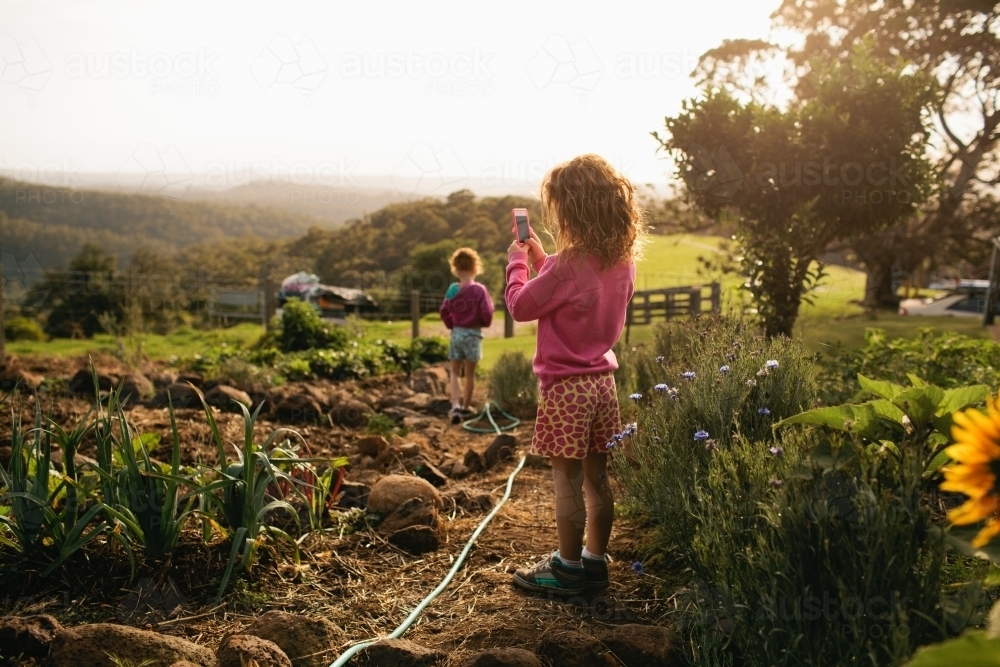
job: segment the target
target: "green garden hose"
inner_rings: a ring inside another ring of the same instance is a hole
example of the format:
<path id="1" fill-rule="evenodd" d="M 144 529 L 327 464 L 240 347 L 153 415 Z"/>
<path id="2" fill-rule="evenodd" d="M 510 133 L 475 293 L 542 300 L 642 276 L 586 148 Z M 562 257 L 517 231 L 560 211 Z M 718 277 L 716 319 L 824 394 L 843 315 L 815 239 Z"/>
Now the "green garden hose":
<path id="1" fill-rule="evenodd" d="M 519 463 L 508 478 L 505 493 L 501 499 L 475 530 L 446 576 L 430 594 L 422 600 L 403 622 L 387 638 L 394 639 L 401 637 L 426 608 L 450 583 L 465 560 L 476 540 L 505 503 L 510 497 L 513 482 L 515 477 L 524 466 L 526 457 L 522 456 Z M 362 642 L 351 647 L 333 662 L 329 667 L 341 667 L 349 662 L 351 658 L 364 649 L 380 640 L 373 639 Z"/>
<path id="2" fill-rule="evenodd" d="M 464 422 L 462 426 L 466 430 L 476 433 L 488 433 L 495 432 L 499 434 L 503 431 L 509 430 L 514 428 L 520 424 L 520 420 L 505 412 L 499 405 L 492 401 L 488 401 L 481 412 L 475 417 Z M 491 406 L 495 406 L 497 411 L 506 418 L 511 422 L 501 427 L 497 425 L 491 412 Z M 486 419 L 490 422 L 492 429 L 478 428 L 471 425 Z"/>

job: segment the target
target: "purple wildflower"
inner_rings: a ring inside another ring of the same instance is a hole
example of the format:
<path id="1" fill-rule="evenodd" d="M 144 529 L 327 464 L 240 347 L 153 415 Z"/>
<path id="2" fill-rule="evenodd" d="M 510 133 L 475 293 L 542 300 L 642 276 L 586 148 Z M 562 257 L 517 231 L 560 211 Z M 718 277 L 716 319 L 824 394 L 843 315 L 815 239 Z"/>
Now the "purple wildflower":
<path id="1" fill-rule="evenodd" d="M 772 413 L 771 412 L 767 407 L 762 407 L 758 409 L 758 414 L 762 415 L 763 416 L 768 416 Z"/>
<path id="2" fill-rule="evenodd" d="M 666 392 L 671 388 L 667 384 L 663 383 L 659 383 L 653 387 L 654 391 L 661 393 Z"/>
<path id="3" fill-rule="evenodd" d="M 683 372 L 681 375 L 682 378 L 688 380 L 693 380 L 696 376 L 696 372 L 692 371 L 686 371 L 688 372 Z"/>
<path id="4" fill-rule="evenodd" d="M 784 485 L 783 484 L 782 480 L 775 478 L 769 479 L 769 483 L 771 487 L 776 489 L 780 488 Z"/>
<path id="5" fill-rule="evenodd" d="M 730 367 L 728 365 L 724 365 L 719 368 L 719 372 L 725 374 L 729 372 L 730 371 Z"/>
<path id="6" fill-rule="evenodd" d="M 657 356 L 656 358 L 655 356 L 655 361 L 657 364 L 661 364 L 664 362 L 665 358 L 664 356 Z"/>
<path id="7" fill-rule="evenodd" d="M 631 567 L 633 572 L 638 575 L 642 575 L 644 571 L 642 563 L 638 561 L 634 561 Z"/>
<path id="8" fill-rule="evenodd" d="M 773 360 L 769 360 L 765 362 L 765 367 L 770 370 L 775 369 L 779 367 L 779 362 L 776 360 L 771 359 Z"/>
<path id="9" fill-rule="evenodd" d="M 697 430 L 694 435 L 694 439 L 697 441 L 707 440 L 709 437 L 709 433 L 704 430 Z"/>
<path id="10" fill-rule="evenodd" d="M 779 446 L 771 446 L 768 450 L 771 455 L 775 457 L 779 457 L 783 455 L 783 448 Z"/>
<path id="11" fill-rule="evenodd" d="M 629 395 L 630 399 L 636 402 L 642 399 L 643 395 L 640 393 L 636 392 Z"/>

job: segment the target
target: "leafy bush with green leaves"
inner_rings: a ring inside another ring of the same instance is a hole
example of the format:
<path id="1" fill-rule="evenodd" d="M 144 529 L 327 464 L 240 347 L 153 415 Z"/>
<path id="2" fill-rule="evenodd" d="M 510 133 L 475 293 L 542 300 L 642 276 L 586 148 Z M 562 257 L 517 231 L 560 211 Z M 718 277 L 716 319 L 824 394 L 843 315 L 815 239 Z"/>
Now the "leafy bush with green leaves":
<path id="1" fill-rule="evenodd" d="M 625 415 L 634 414 L 640 428 L 628 443 L 628 456 L 615 458 L 616 468 L 627 493 L 627 501 L 650 516 L 664 533 L 664 548 L 690 548 L 698 526 L 697 513 L 698 493 L 716 449 L 726 449 L 736 441 L 770 442 L 775 421 L 796 414 L 813 404 L 812 366 L 800 345 L 784 338 L 765 339 L 760 331 L 737 320 L 722 318 L 705 318 L 696 321 L 658 326 L 653 346 L 625 352 L 616 377 L 620 391 L 628 392 L 622 406 Z"/>
<path id="2" fill-rule="evenodd" d="M 281 351 L 288 352 L 328 348 L 343 349 L 348 341 L 348 334 L 343 328 L 329 325 L 323 321 L 318 310 L 307 302 L 297 299 L 291 299 L 284 304 L 280 324 L 280 329 L 276 334 Z"/>
<path id="3" fill-rule="evenodd" d="M 448 360 L 449 344 L 447 340 L 439 336 L 433 336 L 429 337 L 418 337 L 411 340 L 409 357 L 410 359 L 409 370 L 415 370 L 423 366 L 437 363 Z"/>
<path id="4" fill-rule="evenodd" d="M 530 418 L 535 416 L 538 397 L 538 380 L 533 371 L 531 359 L 519 351 L 504 351 L 491 370 L 486 383 L 489 397 L 500 405 L 503 409 L 521 418 Z"/>
<path id="5" fill-rule="evenodd" d="M 4 323 L 4 333 L 7 340 L 12 341 L 42 341 L 46 339 L 45 333 L 41 326 L 35 319 L 17 316 L 7 319 Z"/>
<path id="6" fill-rule="evenodd" d="M 860 350 L 836 346 L 819 355 L 817 377 L 822 404 L 834 405 L 857 400 L 866 393 L 858 382 L 858 375 L 899 383 L 905 382 L 909 373 L 917 372 L 927 382 L 945 388 L 971 384 L 984 384 L 996 391 L 1000 386 L 1000 345 L 991 340 L 971 337 L 951 332 L 939 332 L 923 327 L 915 339 L 898 338 L 890 340 L 883 329 L 871 328 L 866 331 L 866 344 Z"/>

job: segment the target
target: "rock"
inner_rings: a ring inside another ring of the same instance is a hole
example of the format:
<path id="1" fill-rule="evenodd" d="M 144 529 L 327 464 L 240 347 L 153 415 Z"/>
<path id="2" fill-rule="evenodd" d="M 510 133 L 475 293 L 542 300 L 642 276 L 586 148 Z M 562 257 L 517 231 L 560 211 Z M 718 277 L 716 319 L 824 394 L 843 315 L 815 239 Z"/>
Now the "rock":
<path id="1" fill-rule="evenodd" d="M 344 634 L 338 626 L 323 618 L 314 618 L 278 611 L 268 611 L 242 630 L 242 634 L 255 636 L 273 642 L 286 654 L 295 667 L 327 667 L 337 656 L 338 648 L 344 639 Z"/>
<path id="2" fill-rule="evenodd" d="M 406 408 L 410 410 L 418 411 L 426 409 L 434 400 L 430 394 L 426 393 L 416 393 L 404 399 L 401 403 L 402 407 Z"/>
<path id="3" fill-rule="evenodd" d="M 403 418 L 403 426 L 412 431 L 417 430 L 422 430 L 431 425 L 431 419 L 425 416 L 419 415 L 417 416 L 408 416 Z"/>
<path id="4" fill-rule="evenodd" d="M 62 627 L 56 619 L 48 615 L 36 615 L 38 616 L 17 617 L 11 616 L 0 618 L 0 656 L 11 658 L 21 657 L 26 658 L 45 658 L 49 652 L 50 645 Z"/>
<path id="5" fill-rule="evenodd" d="M 575 631 L 557 631 L 548 631 L 543 635 L 537 653 L 542 657 L 548 659 L 553 667 L 591 667 L 599 665 L 614 667 L 615 661 L 601 642 L 594 638 Z"/>
<path id="6" fill-rule="evenodd" d="M 408 442 L 395 446 L 398 453 L 404 458 L 419 456 L 421 453 L 421 448 L 419 444 L 414 442 Z"/>
<path id="7" fill-rule="evenodd" d="M 398 423 L 402 423 L 408 418 L 426 420 L 426 417 L 417 412 L 401 406 L 397 406 L 393 407 L 389 407 L 382 410 L 382 413 L 389 417 Z"/>
<path id="8" fill-rule="evenodd" d="M 486 468 L 488 469 L 503 461 L 509 460 L 513 458 L 517 443 L 516 438 L 508 434 L 500 434 L 494 440 L 483 454 L 483 460 Z"/>
<path id="9" fill-rule="evenodd" d="M 365 649 L 361 652 L 368 667 L 433 667 L 444 660 L 445 654 L 439 651 L 425 647 L 405 639 L 383 639 Z"/>
<path id="10" fill-rule="evenodd" d="M 439 523 L 436 509 L 431 503 L 420 498 L 413 498 L 408 501 L 387 515 L 379 526 L 380 533 L 388 534 L 412 526 L 419 525 L 437 528 Z M 369 510 L 372 504 L 369 495 Z"/>
<path id="11" fill-rule="evenodd" d="M 175 408 L 197 408 L 201 407 L 200 397 L 200 391 L 188 384 L 184 384 L 177 382 L 160 389 L 148 403 L 150 407 L 161 408 L 171 405 Z"/>
<path id="12" fill-rule="evenodd" d="M 344 480 L 341 485 L 341 495 L 338 502 L 338 506 L 345 509 L 354 508 L 366 509 L 370 490 L 368 485 L 361 483 Z"/>
<path id="13" fill-rule="evenodd" d="M 57 633 L 50 649 L 49 660 L 50 667 L 113 667 L 109 654 L 137 665 L 146 660 L 168 665 L 182 660 L 191 662 L 202 667 L 212 667 L 215 663 L 215 657 L 209 649 L 184 639 L 129 627 L 106 623 L 99 623 L 64 629 Z"/>
<path id="14" fill-rule="evenodd" d="M 411 382 L 411 386 L 414 391 L 429 394 L 433 396 L 448 394 L 450 378 L 448 370 L 441 366 L 433 366 L 422 369 L 412 375 Z"/>
<path id="15" fill-rule="evenodd" d="M 176 382 L 178 377 L 176 372 L 169 370 L 164 370 L 151 377 L 154 387 L 158 389 L 165 387 Z"/>
<path id="16" fill-rule="evenodd" d="M 129 373 L 122 379 L 120 387 L 122 398 L 131 403 L 137 403 L 151 396 L 156 392 L 153 384 L 146 376 L 141 373 Z"/>
<path id="17" fill-rule="evenodd" d="M 389 475 L 380 479 L 373 487 L 368 499 L 368 509 L 384 516 L 389 515 L 413 498 L 417 498 L 437 508 L 442 507 L 442 499 L 440 493 L 427 481 L 412 475 Z"/>
<path id="18" fill-rule="evenodd" d="M 675 663 L 672 636 L 668 628 L 661 626 L 633 624 L 614 626 L 603 638 L 603 643 L 625 667 L 667 667 Z"/>
<path id="19" fill-rule="evenodd" d="M 275 413 L 278 420 L 286 422 L 316 422 L 322 417 L 322 409 L 318 402 L 310 395 L 303 393 L 295 393 L 283 397 L 276 403 Z"/>
<path id="20" fill-rule="evenodd" d="M 291 659 L 273 642 L 254 636 L 246 634 L 234 634 L 226 637 L 220 645 L 216 654 L 218 667 L 244 667 L 252 662 L 258 667 L 292 667 Z"/>
<path id="21" fill-rule="evenodd" d="M 94 380 L 92 372 L 90 368 L 80 368 L 70 380 L 68 386 L 68 391 L 74 394 L 94 396 Z M 98 387 L 100 391 L 105 392 L 109 391 L 115 387 L 118 382 L 118 378 L 112 375 L 98 371 L 97 376 Z"/>
<path id="22" fill-rule="evenodd" d="M 543 667 L 542 663 L 535 654 L 525 649 L 513 647 L 495 648 L 480 652 L 462 663 L 462 667 Z"/>
<path id="23" fill-rule="evenodd" d="M 551 462 L 549 457 L 542 455 L 532 453 L 528 453 L 526 457 L 525 465 L 530 467 L 543 468 L 551 467 Z"/>
<path id="24" fill-rule="evenodd" d="M 176 381 L 178 383 L 189 383 L 197 387 L 201 387 L 204 383 L 204 379 L 202 375 L 196 372 L 191 371 L 187 371 L 179 374 Z"/>
<path id="25" fill-rule="evenodd" d="M 420 456 L 408 460 L 406 469 L 427 482 L 436 487 L 444 486 L 448 482 L 448 478 L 443 472 Z"/>
<path id="26" fill-rule="evenodd" d="M 389 447 L 389 442 L 385 437 L 378 435 L 367 436 L 355 441 L 355 447 L 359 453 L 373 457 L 377 457 L 382 452 Z"/>
<path id="27" fill-rule="evenodd" d="M 230 386 L 222 384 L 218 384 L 206 391 L 205 396 L 206 403 L 212 406 L 227 411 L 239 412 L 238 403 L 248 407 L 252 407 L 252 401 L 250 396 L 246 392 Z"/>
<path id="28" fill-rule="evenodd" d="M 481 472 L 486 468 L 482 457 L 479 453 L 472 449 L 469 449 L 466 453 L 463 460 L 463 464 L 469 474 Z"/>
<path id="29" fill-rule="evenodd" d="M 392 532 L 387 539 L 391 544 L 412 554 L 417 555 L 437 550 L 440 545 L 439 537 L 432 527 L 424 525 L 412 525 Z"/>
<path id="30" fill-rule="evenodd" d="M 362 426 L 366 423 L 369 415 L 373 414 L 373 410 L 366 404 L 353 398 L 349 398 L 339 402 L 331 408 L 330 415 L 333 422 L 338 425 L 354 428 Z"/>
<path id="31" fill-rule="evenodd" d="M 444 496 L 446 500 L 450 500 L 455 506 L 464 510 L 470 513 L 479 513 L 490 509 L 494 505 L 492 495 L 486 492 L 473 490 L 463 487 L 458 487 L 450 491 Z"/>
<path id="32" fill-rule="evenodd" d="M 22 390 L 29 392 L 36 392 L 43 380 L 43 376 L 20 369 L 7 368 L 0 371 L 0 391 L 8 392 L 18 387 Z"/>

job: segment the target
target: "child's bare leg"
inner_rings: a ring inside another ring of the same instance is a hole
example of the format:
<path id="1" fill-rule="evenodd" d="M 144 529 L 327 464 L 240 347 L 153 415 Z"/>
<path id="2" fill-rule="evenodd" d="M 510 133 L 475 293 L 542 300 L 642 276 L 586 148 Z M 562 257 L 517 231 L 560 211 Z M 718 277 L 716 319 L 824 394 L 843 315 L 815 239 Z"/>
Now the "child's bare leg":
<path id="1" fill-rule="evenodd" d="M 461 403 L 461 396 L 459 380 L 459 375 L 463 362 L 460 360 L 451 360 L 450 388 L 451 402 L 453 406 L 460 405 Z"/>
<path id="2" fill-rule="evenodd" d="M 576 561 L 580 560 L 583 543 L 584 530 L 586 523 L 586 510 L 582 490 L 584 481 L 583 460 L 553 456 L 551 459 L 556 498 L 556 520 L 560 555 L 564 560 Z"/>
<path id="3" fill-rule="evenodd" d="M 468 409 L 471 404 L 475 380 L 475 371 L 477 362 L 473 361 L 465 361 L 465 375 L 464 398 L 462 405 L 463 409 Z"/>
<path id="4" fill-rule="evenodd" d="M 610 538 L 614 517 L 614 499 L 607 473 L 608 455 L 594 452 L 589 452 L 582 465 L 585 480 L 583 486 L 585 492 L 587 524 L 586 547 L 589 552 L 596 555 L 605 555 Z"/>

